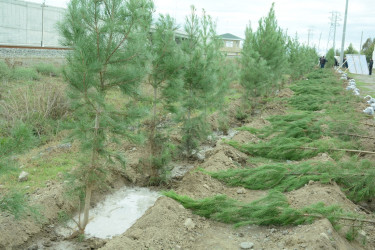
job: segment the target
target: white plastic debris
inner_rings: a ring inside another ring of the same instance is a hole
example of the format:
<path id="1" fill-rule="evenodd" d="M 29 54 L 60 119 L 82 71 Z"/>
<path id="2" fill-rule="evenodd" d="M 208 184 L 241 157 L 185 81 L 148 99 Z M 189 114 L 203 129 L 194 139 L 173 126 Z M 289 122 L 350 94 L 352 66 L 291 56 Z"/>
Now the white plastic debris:
<path id="1" fill-rule="evenodd" d="M 368 107 L 364 110 L 363 111 L 364 113 L 369 115 L 373 115 L 374 113 L 374 108 L 372 107 Z"/>

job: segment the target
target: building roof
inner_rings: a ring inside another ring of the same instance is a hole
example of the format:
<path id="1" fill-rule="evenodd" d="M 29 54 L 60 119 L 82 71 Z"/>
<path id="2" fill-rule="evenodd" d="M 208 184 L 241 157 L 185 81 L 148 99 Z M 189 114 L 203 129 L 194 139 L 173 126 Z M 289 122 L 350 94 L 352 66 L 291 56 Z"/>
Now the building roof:
<path id="1" fill-rule="evenodd" d="M 234 35 L 229 33 L 225 33 L 225 34 L 220 35 L 221 38 L 227 40 L 243 40 L 243 39 Z"/>

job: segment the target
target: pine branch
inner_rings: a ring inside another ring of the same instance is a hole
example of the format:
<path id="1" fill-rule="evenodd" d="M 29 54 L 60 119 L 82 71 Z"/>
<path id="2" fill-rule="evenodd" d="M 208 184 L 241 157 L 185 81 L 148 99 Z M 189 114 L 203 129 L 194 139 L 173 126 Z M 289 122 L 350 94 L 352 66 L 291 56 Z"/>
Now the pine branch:
<path id="1" fill-rule="evenodd" d="M 375 154 L 375 152 L 371 151 L 356 150 L 350 149 L 343 149 L 331 148 L 327 150 L 334 151 L 341 151 L 354 153 L 367 154 Z M 297 148 L 293 148 L 295 149 L 312 150 L 320 150 L 319 148 L 313 147 L 299 147 Z M 291 149 L 293 149 L 292 147 Z"/>
<path id="2" fill-rule="evenodd" d="M 334 217 L 340 220 L 348 220 L 353 221 L 366 222 L 375 224 L 375 220 L 364 219 L 352 217 L 338 216 L 336 216 Z M 327 217 L 325 217 L 321 215 L 313 214 L 304 214 L 302 216 L 310 217 L 321 218 L 323 219 Z"/>

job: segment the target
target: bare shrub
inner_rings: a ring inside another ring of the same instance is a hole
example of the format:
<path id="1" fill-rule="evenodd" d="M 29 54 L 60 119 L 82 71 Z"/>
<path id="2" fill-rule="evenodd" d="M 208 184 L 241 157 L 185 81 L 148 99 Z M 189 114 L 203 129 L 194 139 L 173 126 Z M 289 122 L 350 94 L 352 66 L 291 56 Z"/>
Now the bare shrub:
<path id="1" fill-rule="evenodd" d="M 64 87 L 60 85 L 48 83 L 50 84 L 35 84 L 14 89 L 7 92 L 0 101 L 0 118 L 5 120 L 8 126 L 13 126 L 18 120 L 32 125 L 39 135 L 43 129 L 40 126 L 48 120 L 58 120 L 68 114 L 69 110 L 69 106 L 68 101 L 65 95 Z"/>

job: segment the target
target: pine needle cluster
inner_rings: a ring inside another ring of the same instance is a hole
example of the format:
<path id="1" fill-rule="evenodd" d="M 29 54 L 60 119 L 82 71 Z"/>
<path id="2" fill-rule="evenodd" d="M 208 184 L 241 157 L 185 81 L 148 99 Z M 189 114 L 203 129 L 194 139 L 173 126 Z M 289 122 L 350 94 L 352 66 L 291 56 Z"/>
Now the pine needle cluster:
<path id="1" fill-rule="evenodd" d="M 238 227 L 251 224 L 260 225 L 297 225 L 307 223 L 311 223 L 317 218 L 324 217 L 328 219 L 334 224 L 342 217 L 353 217 L 352 215 L 344 211 L 338 206 L 326 206 L 322 203 L 318 203 L 301 209 L 297 209 L 291 208 L 285 196 L 278 191 L 272 190 L 264 197 L 250 203 L 243 203 L 229 198 L 224 195 L 219 195 L 199 200 L 195 200 L 187 196 L 182 196 L 177 194 L 173 191 L 165 192 L 164 195 L 174 199 L 182 204 L 185 208 L 190 209 L 196 214 L 208 218 L 224 223 L 233 224 Z"/>
<path id="2" fill-rule="evenodd" d="M 375 165 L 368 160 L 359 161 L 354 157 L 351 161 L 335 163 L 336 162 L 304 162 L 297 164 L 278 164 L 264 165 L 256 168 L 246 169 L 232 169 L 214 173 L 210 172 L 206 172 L 211 176 L 231 186 L 241 186 L 253 190 L 261 190 L 274 189 L 283 192 L 288 192 L 302 187 L 311 181 L 318 181 L 322 183 L 328 183 L 334 181 L 340 185 L 347 194 L 350 199 L 356 202 L 364 200 L 371 199 L 375 194 L 375 185 L 372 180 L 375 178 Z"/>
<path id="3" fill-rule="evenodd" d="M 365 132 L 358 129 L 358 117 L 351 106 L 354 102 L 349 102 L 347 95 L 343 92 L 340 81 L 339 83 L 332 73 L 320 70 L 308 74 L 309 80 L 300 80 L 291 87 L 295 93 L 290 102 L 292 107 L 300 110 L 291 114 L 273 116 L 268 119 L 271 124 L 261 129 L 257 129 L 246 127 L 239 128 L 242 130 L 246 130 L 264 140 L 256 144 L 243 144 L 233 141 L 229 141 L 228 144 L 250 155 L 273 159 L 284 160 L 299 160 L 313 157 L 324 152 L 330 152 L 333 157 L 341 157 L 342 153 L 332 153 L 336 148 L 347 149 L 352 149 L 356 150 L 362 148 L 355 136 L 359 137 Z M 340 121 L 338 117 L 347 117 L 346 121 Z M 324 108 L 324 113 L 313 112 Z"/>

